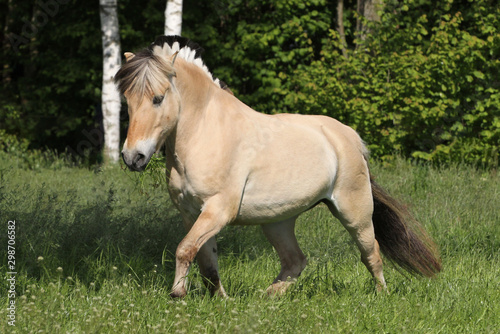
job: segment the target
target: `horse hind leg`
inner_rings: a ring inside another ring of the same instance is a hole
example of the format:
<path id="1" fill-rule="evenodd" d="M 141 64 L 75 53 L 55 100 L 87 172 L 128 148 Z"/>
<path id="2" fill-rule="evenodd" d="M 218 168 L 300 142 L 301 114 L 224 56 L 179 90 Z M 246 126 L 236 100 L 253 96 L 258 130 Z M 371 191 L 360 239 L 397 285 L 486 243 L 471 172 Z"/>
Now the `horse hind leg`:
<path id="1" fill-rule="evenodd" d="M 373 201 L 369 182 L 365 187 L 345 189 L 337 189 L 334 195 L 336 199 L 332 202 L 327 202 L 327 205 L 334 216 L 337 217 L 348 231 L 356 243 L 361 254 L 361 260 L 373 277 L 377 291 L 386 291 L 387 289 L 383 273 L 383 266 L 378 243 L 375 237 L 374 229 L 372 221 L 373 207 Z"/>
<path id="2" fill-rule="evenodd" d="M 201 247 L 196 257 L 199 266 L 200 272 L 203 278 L 204 283 L 207 288 L 212 296 L 216 295 L 220 297 L 228 297 L 220 281 L 218 266 L 218 262 L 217 247 L 215 237 L 212 237 Z"/>
<path id="3" fill-rule="evenodd" d="M 263 232 L 269 241 L 276 250 L 280 259 L 281 265 L 281 270 L 279 274 L 267 290 L 268 295 L 283 295 L 289 287 L 301 273 L 307 264 L 307 260 L 299 246 L 294 232 L 296 216 L 287 220 L 270 224 L 262 225 Z"/>

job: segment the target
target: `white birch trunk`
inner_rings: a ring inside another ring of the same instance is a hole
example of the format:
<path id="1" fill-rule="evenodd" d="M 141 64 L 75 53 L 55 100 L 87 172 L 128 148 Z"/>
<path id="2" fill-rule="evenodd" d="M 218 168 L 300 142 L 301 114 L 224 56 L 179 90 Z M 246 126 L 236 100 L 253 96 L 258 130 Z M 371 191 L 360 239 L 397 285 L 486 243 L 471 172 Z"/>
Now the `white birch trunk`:
<path id="1" fill-rule="evenodd" d="M 100 13 L 102 37 L 103 55 L 103 74 L 102 97 L 103 126 L 104 130 L 104 156 L 105 162 L 110 162 L 114 163 L 118 162 L 119 158 L 120 128 L 120 112 L 121 106 L 120 95 L 114 83 L 113 79 L 121 64 L 119 28 L 117 10 L 117 0 L 100 0 Z"/>
<path id="2" fill-rule="evenodd" d="M 165 29 L 164 31 L 165 35 L 181 35 L 182 25 L 182 10 L 183 0 L 167 0 L 167 4 L 165 12 Z"/>

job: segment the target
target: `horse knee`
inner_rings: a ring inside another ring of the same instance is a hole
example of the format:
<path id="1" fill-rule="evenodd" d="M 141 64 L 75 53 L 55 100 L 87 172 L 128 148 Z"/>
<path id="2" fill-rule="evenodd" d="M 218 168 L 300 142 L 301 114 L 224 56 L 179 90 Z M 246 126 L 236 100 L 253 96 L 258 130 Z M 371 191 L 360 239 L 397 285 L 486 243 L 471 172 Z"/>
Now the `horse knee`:
<path id="1" fill-rule="evenodd" d="M 177 261 L 185 263 L 191 263 L 194 259 L 197 253 L 197 249 L 193 246 L 187 245 L 181 242 L 178 247 L 176 251 L 176 257 Z"/>

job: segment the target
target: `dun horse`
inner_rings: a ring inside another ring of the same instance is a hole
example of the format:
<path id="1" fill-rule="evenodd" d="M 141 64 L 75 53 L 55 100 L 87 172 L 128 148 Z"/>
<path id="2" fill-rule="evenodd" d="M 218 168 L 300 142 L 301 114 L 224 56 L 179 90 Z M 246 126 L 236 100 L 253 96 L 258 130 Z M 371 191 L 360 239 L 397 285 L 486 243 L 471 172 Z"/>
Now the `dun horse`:
<path id="1" fill-rule="evenodd" d="M 122 153 L 125 163 L 133 171 L 143 171 L 155 151 L 165 146 L 168 186 L 171 198 L 181 214 L 188 233 L 178 246 L 176 253 L 176 273 L 171 295 L 178 298 L 186 295 L 185 279 L 191 264 L 196 257 L 202 274 L 211 293 L 222 296 L 227 295 L 220 281 L 217 259 L 216 234 L 227 225 L 261 225 L 265 235 L 278 253 L 282 270 L 268 289 L 269 294 L 283 293 L 305 268 L 307 261 L 297 242 L 294 231 L 296 217 L 321 202 L 326 204 L 333 215 L 339 219 L 355 241 L 361 253 L 361 260 L 373 277 L 377 290 L 386 290 L 380 250 L 391 260 L 410 272 L 431 277 L 440 271 L 440 262 L 434 245 L 423 229 L 402 206 L 373 181 L 368 166 L 368 152 L 363 142 L 354 130 L 330 117 L 293 114 L 266 115 L 255 111 L 237 99 L 218 79 L 214 79 L 201 59 L 199 46 L 180 36 L 160 36 L 146 49 L 135 54 L 125 52 L 126 62 L 114 77 L 121 92 L 128 100 L 129 129 Z"/>

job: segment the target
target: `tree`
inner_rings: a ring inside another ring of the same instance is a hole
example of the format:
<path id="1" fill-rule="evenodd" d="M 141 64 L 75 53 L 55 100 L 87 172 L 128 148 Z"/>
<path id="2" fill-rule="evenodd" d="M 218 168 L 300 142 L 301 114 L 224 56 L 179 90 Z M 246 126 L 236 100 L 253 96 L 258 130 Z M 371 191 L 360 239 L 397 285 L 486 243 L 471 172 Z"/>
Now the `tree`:
<path id="1" fill-rule="evenodd" d="M 347 58 L 347 46 L 345 34 L 344 23 L 343 19 L 344 13 L 344 1 L 342 0 L 338 0 L 337 9 L 337 30 L 339 34 L 341 45 L 342 52 L 344 57 Z"/>
<path id="2" fill-rule="evenodd" d="M 121 65 L 119 27 L 117 11 L 117 0 L 100 0 L 100 13 L 102 37 L 103 59 L 102 105 L 104 136 L 104 159 L 108 162 L 117 163 L 119 158 L 120 130 L 119 124 L 121 104 L 120 101 L 120 95 L 114 83 L 113 78 Z"/>
<path id="3" fill-rule="evenodd" d="M 497 0 L 452 1 L 412 0 L 339 0 L 335 1 L 269 0 L 229 0 L 207 1 L 184 0 L 178 14 L 182 13 L 183 33 L 207 49 L 203 59 L 215 76 L 224 80 L 241 100 L 255 109 L 265 113 L 295 112 L 330 115 L 354 127 L 370 145 L 372 156 L 376 158 L 388 157 L 395 150 L 406 156 L 435 161 L 464 161 L 494 166 L 499 165 L 500 58 L 500 7 Z M 104 138 L 102 127 L 102 46 L 98 7 L 85 1 L 52 0 L 35 1 L 0 0 L 0 72 L 0 148 L 3 133 L 28 143 L 30 149 L 47 149 L 70 153 L 85 165 L 101 162 Z M 165 21 L 165 2 L 153 0 L 119 0 L 120 44 L 122 50 L 137 50 L 150 43 Z M 171 15 L 167 15 L 167 23 L 172 24 Z"/>
<path id="4" fill-rule="evenodd" d="M 365 40 L 368 33 L 370 32 L 367 26 L 366 22 L 380 22 L 380 17 L 378 13 L 383 7 L 383 2 L 380 0 L 357 0 L 357 12 L 356 29 L 358 41 L 357 48 Z"/>
<path id="5" fill-rule="evenodd" d="M 182 10 L 183 0 L 168 0 L 165 12 L 165 35 L 181 35 L 182 25 Z"/>

